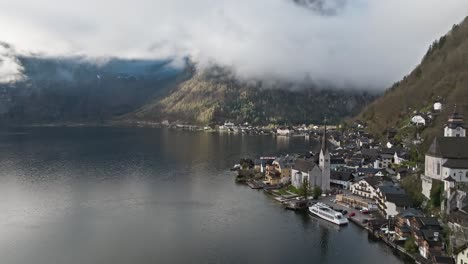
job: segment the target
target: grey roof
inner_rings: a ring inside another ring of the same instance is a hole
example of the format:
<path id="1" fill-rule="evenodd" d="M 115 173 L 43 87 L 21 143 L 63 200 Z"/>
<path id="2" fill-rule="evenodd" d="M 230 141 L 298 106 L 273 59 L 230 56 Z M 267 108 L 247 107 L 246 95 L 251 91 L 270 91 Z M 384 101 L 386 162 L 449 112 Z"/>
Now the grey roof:
<path id="1" fill-rule="evenodd" d="M 392 202 L 393 203 L 398 207 L 404 207 L 411 206 L 412 204 L 410 198 L 405 194 L 398 194 L 392 193 L 391 193 L 384 194 L 385 197 L 388 202 Z"/>
<path id="2" fill-rule="evenodd" d="M 380 180 L 379 177 L 368 177 L 361 179 L 365 181 L 369 184 L 369 185 L 374 187 L 374 188 L 378 186 L 381 182 L 381 178 Z"/>
<path id="3" fill-rule="evenodd" d="M 435 263 L 438 264 L 455 264 L 455 260 L 451 257 L 447 256 L 434 256 Z"/>
<path id="4" fill-rule="evenodd" d="M 293 169 L 303 172 L 307 172 L 312 171 L 312 170 L 316 165 L 312 160 L 298 159 L 295 163 L 293 167 Z"/>
<path id="5" fill-rule="evenodd" d="M 431 226 L 441 227 L 440 226 L 440 224 L 437 218 L 433 217 L 418 217 L 419 221 L 422 225 L 426 227 Z"/>
<path id="6" fill-rule="evenodd" d="M 412 208 L 408 208 L 400 213 L 400 216 L 407 218 L 410 217 L 420 217 L 424 215 L 424 214 L 421 210 Z"/>
<path id="7" fill-rule="evenodd" d="M 351 172 L 343 171 L 331 171 L 331 173 L 330 178 L 334 180 L 347 181 L 348 181 L 354 178 Z"/>
<path id="8" fill-rule="evenodd" d="M 460 169 L 468 168 L 468 159 L 448 159 L 443 165 L 443 167 L 449 168 Z"/>
<path id="9" fill-rule="evenodd" d="M 363 148 L 365 149 L 361 149 L 361 154 L 364 156 L 371 158 L 376 158 L 378 155 L 378 150 L 376 149 L 371 149 Z"/>
<path id="10" fill-rule="evenodd" d="M 392 154 L 382 153 L 380 156 L 381 158 L 386 159 L 392 159 L 394 158 L 394 154 Z"/>
<path id="11" fill-rule="evenodd" d="M 405 194 L 405 190 L 400 187 L 391 185 L 384 185 L 379 187 L 380 192 L 384 195 L 389 194 Z"/>
<path id="12" fill-rule="evenodd" d="M 457 159 L 468 159 L 468 137 L 436 137 L 431 145 L 427 154 L 428 155 L 436 157 L 452 158 Z"/>
<path id="13" fill-rule="evenodd" d="M 369 168 L 357 168 L 357 172 L 359 173 L 370 174 L 375 174 L 379 172 L 380 170 L 381 169 Z"/>

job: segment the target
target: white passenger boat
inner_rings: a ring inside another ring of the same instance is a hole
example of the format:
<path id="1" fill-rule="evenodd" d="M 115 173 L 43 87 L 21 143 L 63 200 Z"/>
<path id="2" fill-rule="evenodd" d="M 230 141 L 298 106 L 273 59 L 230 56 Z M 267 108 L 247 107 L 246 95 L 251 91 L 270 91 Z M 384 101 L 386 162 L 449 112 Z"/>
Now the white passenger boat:
<path id="1" fill-rule="evenodd" d="M 323 203 L 317 203 L 308 208 L 310 209 L 309 210 L 312 214 L 317 216 L 328 221 L 338 225 L 344 225 L 348 224 L 348 219 L 343 216 L 342 213 L 338 212 L 334 210 L 329 206 Z"/>

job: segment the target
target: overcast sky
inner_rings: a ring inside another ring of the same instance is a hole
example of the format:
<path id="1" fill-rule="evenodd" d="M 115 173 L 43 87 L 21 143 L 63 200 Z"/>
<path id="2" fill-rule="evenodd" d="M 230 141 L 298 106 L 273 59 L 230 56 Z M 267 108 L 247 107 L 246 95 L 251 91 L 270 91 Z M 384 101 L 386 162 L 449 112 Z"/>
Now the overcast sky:
<path id="1" fill-rule="evenodd" d="M 321 5 L 311 4 L 308 9 L 289 0 L 83 0 L 78 1 L 58 0 L 0 0 L 0 41 L 11 44 L 17 52 L 24 54 L 34 52 L 48 56 L 67 55 L 85 55 L 93 58 L 111 56 L 130 58 L 173 58 L 178 59 L 189 56 L 201 66 L 213 63 L 232 67 L 241 78 L 279 78 L 287 80 L 303 80 L 306 76 L 317 81 L 323 81 L 338 85 L 353 85 L 359 87 L 376 87 L 383 88 L 400 79 L 417 65 L 431 43 L 450 29 L 453 24 L 461 22 L 468 13 L 468 0 L 323 0 Z M 21 67 L 7 49 L 0 47 L 0 82 L 10 81 L 18 77 Z M 308 0 L 296 0 L 303 3 Z"/>

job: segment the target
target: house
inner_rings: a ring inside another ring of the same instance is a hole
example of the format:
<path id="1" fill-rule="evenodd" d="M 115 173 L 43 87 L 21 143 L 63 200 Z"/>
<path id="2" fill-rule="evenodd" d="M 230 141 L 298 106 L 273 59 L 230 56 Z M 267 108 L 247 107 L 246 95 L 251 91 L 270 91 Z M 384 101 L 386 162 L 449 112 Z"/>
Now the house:
<path id="1" fill-rule="evenodd" d="M 331 171 L 330 179 L 330 183 L 338 186 L 341 188 L 345 189 L 349 189 L 351 185 L 351 180 L 354 179 L 354 178 L 351 172 L 347 171 Z"/>
<path id="2" fill-rule="evenodd" d="M 439 256 L 442 254 L 443 246 L 440 235 L 441 235 L 439 231 L 435 230 L 421 230 L 418 232 L 417 239 L 418 237 L 417 243 L 419 248 L 419 252 L 421 256 L 427 259 L 429 259 L 433 256 Z"/>
<path id="3" fill-rule="evenodd" d="M 380 179 L 379 179 L 375 177 L 366 177 L 360 179 L 351 185 L 350 188 L 352 194 L 367 198 L 374 199 L 378 185 L 381 183 Z"/>
<path id="4" fill-rule="evenodd" d="M 439 101 L 435 101 L 433 105 L 433 110 L 436 112 L 440 112 L 442 109 L 442 103 Z"/>
<path id="5" fill-rule="evenodd" d="M 379 205 L 379 208 L 383 214 L 387 218 L 394 217 L 406 209 L 411 207 L 411 201 L 403 189 L 400 187 L 392 185 L 384 185 L 378 187 L 376 191 L 376 199 Z"/>
<path id="6" fill-rule="evenodd" d="M 334 170 L 345 166 L 346 164 L 344 159 L 343 158 L 335 157 L 330 159 L 330 166 L 331 170 Z"/>
<path id="7" fill-rule="evenodd" d="M 418 126 L 425 126 L 426 124 L 426 118 L 421 114 L 415 114 L 411 119 L 411 124 Z"/>
<path id="8" fill-rule="evenodd" d="M 365 137 L 361 137 L 357 139 L 356 142 L 357 147 L 360 148 L 364 147 L 369 146 L 370 142 L 369 138 Z"/>
<path id="9" fill-rule="evenodd" d="M 399 168 L 395 170 L 396 174 L 396 178 L 397 180 L 401 180 L 409 174 L 408 170 L 405 168 Z"/>
<path id="10" fill-rule="evenodd" d="M 394 160 L 396 149 L 394 148 L 386 148 L 388 149 L 383 149 L 377 159 L 378 160 L 380 164 L 379 163 L 378 167 L 374 165 L 374 167 L 379 168 L 387 168 L 391 166 L 394 162 L 396 160 Z"/>
<path id="11" fill-rule="evenodd" d="M 277 170 L 276 170 L 274 166 L 269 166 L 266 171 L 265 176 L 265 183 L 271 185 L 277 185 L 281 183 L 281 172 Z"/>
<path id="12" fill-rule="evenodd" d="M 432 180 L 438 180 L 442 181 L 451 179 L 457 182 L 468 182 L 468 139 L 465 132 L 465 127 L 462 116 L 455 112 L 450 117 L 444 129 L 444 137 L 436 137 L 433 141 L 428 151 L 425 156 L 425 171 L 422 177 L 423 186 L 423 193 L 428 199 L 430 196 L 430 191 L 432 187 Z"/>
<path id="13" fill-rule="evenodd" d="M 466 244 L 454 251 L 455 258 L 456 260 L 456 264 L 467 264 L 468 262 L 468 244 Z"/>
<path id="14" fill-rule="evenodd" d="M 277 131 L 277 135 L 284 136 L 288 136 L 292 133 L 292 129 L 291 129 L 288 127 L 278 127 L 276 133 Z"/>
<path id="15" fill-rule="evenodd" d="M 382 170 L 373 168 L 357 168 L 356 171 L 359 177 L 360 176 L 384 176 Z"/>
<path id="16" fill-rule="evenodd" d="M 406 152 L 400 150 L 401 151 L 396 150 L 393 157 L 393 163 L 397 165 L 399 165 L 408 160 L 408 156 Z"/>
<path id="17" fill-rule="evenodd" d="M 437 218 L 433 217 L 411 217 L 407 219 L 407 224 L 411 229 L 413 238 L 414 237 L 419 250 L 420 255 L 427 259 L 431 259 L 435 256 L 441 256 L 443 249 L 443 244 L 441 240 L 442 238 L 441 236 L 442 228 Z"/>
<path id="18" fill-rule="evenodd" d="M 291 175 L 291 170 L 295 162 L 296 158 L 297 157 L 287 155 L 275 159 L 272 164 L 276 169 L 277 170 L 281 173 L 281 176 L 282 178 L 289 177 L 290 179 Z"/>
<path id="19" fill-rule="evenodd" d="M 396 218 L 395 225 L 396 239 L 399 240 L 405 240 L 412 236 L 412 230 L 410 226 L 410 220 L 415 217 L 423 217 L 424 215 L 422 211 L 417 209 L 411 208 L 410 208 L 401 212 Z"/>
<path id="20" fill-rule="evenodd" d="M 275 157 L 261 157 L 259 160 L 259 168 L 261 173 L 265 173 L 267 168 L 267 167 L 272 165 L 274 160 L 277 158 Z M 256 164 L 255 166 L 257 166 Z"/>
<path id="21" fill-rule="evenodd" d="M 447 204 L 448 219 L 448 224 L 451 229 L 454 233 L 461 233 L 463 234 L 468 232 L 468 197 L 466 191 L 461 190 L 457 190 L 448 198 L 450 198 Z"/>

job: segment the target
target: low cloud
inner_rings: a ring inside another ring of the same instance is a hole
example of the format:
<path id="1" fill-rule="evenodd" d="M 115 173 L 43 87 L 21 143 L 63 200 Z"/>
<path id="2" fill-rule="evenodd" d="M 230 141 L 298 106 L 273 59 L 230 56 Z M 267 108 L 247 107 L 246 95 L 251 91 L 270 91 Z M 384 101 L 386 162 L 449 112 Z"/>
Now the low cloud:
<path id="1" fill-rule="evenodd" d="M 0 83 L 9 83 L 18 81 L 24 79 L 23 72 L 23 68 L 20 63 L 16 58 L 14 52 L 9 45 L 0 42 Z"/>
<path id="2" fill-rule="evenodd" d="M 123 0 L 119 1 L 101 0 L 83 0 L 79 1 L 49 0 L 38 1 L 28 0 L 0 1 L 0 40 L 14 45 L 21 54 L 31 53 L 50 56 L 84 55 L 93 58 L 107 57 L 164 59 L 169 58 L 179 61 L 188 56 L 202 67 L 213 64 L 231 67 L 238 76 L 245 78 L 269 79 L 273 78 L 291 81 L 308 79 L 339 86 L 370 87 L 383 89 L 406 74 L 418 63 L 432 41 L 447 32 L 453 24 L 460 22 L 468 12 L 468 0 L 441 1 L 437 0 L 292 0 L 200 0 L 194 1 L 172 0 Z M 14 60 L 7 63 L 0 50 L 3 63 L 0 67 L 0 80 L 16 80 L 22 68 Z"/>

